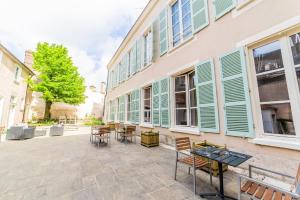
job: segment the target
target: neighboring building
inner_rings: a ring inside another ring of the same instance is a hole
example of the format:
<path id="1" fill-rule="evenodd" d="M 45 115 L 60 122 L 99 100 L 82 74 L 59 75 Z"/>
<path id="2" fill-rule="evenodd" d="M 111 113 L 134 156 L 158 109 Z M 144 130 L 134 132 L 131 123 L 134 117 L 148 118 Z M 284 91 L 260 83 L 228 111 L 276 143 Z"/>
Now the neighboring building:
<path id="1" fill-rule="evenodd" d="M 33 71 L 27 66 L 18 59 L 8 50 L 4 46 L 0 44 L 0 126 L 4 126 L 7 128 L 13 125 L 28 121 L 28 115 L 29 105 L 31 101 L 31 92 L 28 87 L 27 79 L 34 75 Z"/>
<path id="2" fill-rule="evenodd" d="M 58 119 L 61 117 L 65 117 L 69 119 L 72 118 L 83 119 L 88 116 L 92 116 L 98 118 L 102 118 L 103 116 L 104 99 L 106 87 L 106 84 L 102 81 L 98 87 L 93 86 L 87 87 L 85 93 L 86 99 L 84 103 L 77 106 L 71 105 L 64 103 L 53 103 L 50 110 L 52 119 Z M 41 98 L 42 94 L 38 92 L 32 92 L 32 101 L 30 105 L 29 116 L 29 121 L 36 120 L 41 120 L 44 118 L 45 106 L 45 101 Z M 28 67 L 33 65 L 33 57 L 31 51 L 27 51 L 27 55 L 25 59 L 25 63 L 28 63 Z"/>
<path id="3" fill-rule="evenodd" d="M 148 4 L 130 31 L 107 66 L 108 70 L 108 87 L 105 105 L 105 121 L 118 121 L 137 124 L 141 130 L 154 127 L 163 135 L 177 136 L 188 135 L 194 140 L 206 140 L 218 144 L 226 144 L 228 147 L 255 155 L 252 161 L 259 165 L 263 165 L 292 171 L 296 169 L 296 163 L 300 161 L 300 122 L 300 92 L 300 1 L 268 0 L 192 0 L 151 0 Z"/>

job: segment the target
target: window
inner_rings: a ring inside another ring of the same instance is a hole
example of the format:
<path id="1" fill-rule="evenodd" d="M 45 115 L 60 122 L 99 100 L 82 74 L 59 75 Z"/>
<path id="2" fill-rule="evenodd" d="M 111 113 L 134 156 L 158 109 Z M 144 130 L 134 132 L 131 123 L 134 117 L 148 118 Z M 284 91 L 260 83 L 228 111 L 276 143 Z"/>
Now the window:
<path id="1" fill-rule="evenodd" d="M 131 98 L 130 94 L 127 94 L 127 102 L 126 100 L 127 104 L 127 107 L 126 105 L 127 109 L 127 115 L 126 118 L 127 116 L 127 121 L 131 121 L 131 117 L 130 119 L 131 115 Z"/>
<path id="2" fill-rule="evenodd" d="M 175 124 L 179 126 L 189 126 L 194 127 L 198 125 L 197 108 L 196 92 L 195 83 L 195 73 L 193 70 L 192 72 L 176 77 L 175 78 L 175 115 L 176 121 L 175 119 Z"/>
<path id="3" fill-rule="evenodd" d="M 178 45 L 181 41 L 191 36 L 192 34 L 192 30 L 191 13 L 191 9 L 190 0 L 178 0 L 171 6 L 172 18 L 172 24 L 173 42 L 173 46 L 174 46 Z"/>
<path id="4" fill-rule="evenodd" d="M 144 105 L 143 103 L 144 107 L 144 122 L 147 123 L 151 123 L 151 95 L 152 87 L 148 87 L 144 89 L 144 95 L 143 99 Z"/>
<path id="5" fill-rule="evenodd" d="M 1 65 L 3 54 L 0 50 L 0 63 Z"/>
<path id="6" fill-rule="evenodd" d="M 258 88 L 262 117 L 264 132 L 267 133 L 287 135 L 295 135 L 295 131 L 291 108 L 285 71 L 285 67 L 283 63 L 282 51 L 280 41 L 276 41 L 257 48 L 253 50 L 254 59 Z"/>
<path id="7" fill-rule="evenodd" d="M 16 66 L 15 76 L 15 80 L 16 82 L 20 82 L 22 70 L 19 66 Z"/>
<path id="8" fill-rule="evenodd" d="M 144 66 L 148 66 L 151 62 L 152 60 L 152 33 L 150 29 L 144 36 Z"/>
<path id="9" fill-rule="evenodd" d="M 294 66 L 295 68 L 297 79 L 299 92 L 300 90 L 300 33 L 298 33 L 291 36 L 290 37 L 290 42 L 292 54 Z"/>

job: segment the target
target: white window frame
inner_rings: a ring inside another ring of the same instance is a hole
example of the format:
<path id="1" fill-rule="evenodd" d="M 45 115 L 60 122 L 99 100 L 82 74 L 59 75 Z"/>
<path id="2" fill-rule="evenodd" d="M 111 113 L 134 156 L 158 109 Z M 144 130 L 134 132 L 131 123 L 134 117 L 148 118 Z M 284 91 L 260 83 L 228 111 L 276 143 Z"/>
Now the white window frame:
<path id="1" fill-rule="evenodd" d="M 192 16 L 191 17 L 191 34 L 185 38 L 183 36 L 183 25 L 182 10 L 182 6 L 181 1 L 183 0 L 175 0 L 169 4 L 169 14 L 168 21 L 170 25 L 170 30 L 171 36 L 170 43 L 173 48 L 177 47 L 181 45 L 187 41 L 191 38 L 193 37 L 193 27 Z M 179 30 L 180 38 L 179 42 L 175 45 L 174 46 L 173 35 L 173 28 L 172 17 L 173 15 L 172 10 L 172 6 L 177 2 L 178 2 L 179 22 L 180 32 Z M 189 0 L 190 2 L 190 14 L 192 15 L 192 8 L 191 4 L 192 4 L 191 0 Z"/>
<path id="2" fill-rule="evenodd" d="M 14 79 L 16 83 L 20 83 L 21 79 L 22 69 L 20 66 L 16 65 L 15 74 L 13 75 L 15 75 Z"/>
<path id="3" fill-rule="evenodd" d="M 141 102 L 142 110 L 141 108 L 142 112 L 142 123 L 147 124 L 152 124 L 152 85 L 149 85 L 142 88 L 142 104 Z M 145 100 L 150 100 L 150 110 L 145 110 Z M 148 122 L 146 122 L 144 118 L 145 112 L 149 112 L 150 121 Z M 145 91 L 146 89 L 150 89 L 150 98 L 146 99 L 145 96 Z"/>
<path id="4" fill-rule="evenodd" d="M 198 109 L 196 105 L 196 107 L 190 107 L 190 91 L 195 90 L 196 90 L 196 86 L 194 89 L 190 89 L 189 86 L 189 75 L 194 72 L 196 71 L 194 70 L 193 70 L 186 73 L 179 75 L 178 75 L 173 78 L 173 85 L 174 85 L 173 89 L 174 109 L 174 126 L 177 127 L 198 128 L 197 127 L 199 126 L 192 126 L 191 123 L 191 109 Z M 183 77 L 183 76 L 185 77 L 185 81 L 186 89 L 185 87 L 186 101 L 186 107 L 182 108 L 176 108 L 176 94 L 185 92 L 183 91 L 176 92 L 175 90 L 176 86 L 175 79 L 179 77 Z M 183 110 L 186 109 L 187 113 L 187 125 L 178 125 L 176 124 L 177 120 L 177 116 L 176 111 L 179 110 Z M 197 114 L 198 116 L 198 112 L 196 112 Z"/>
<path id="5" fill-rule="evenodd" d="M 143 47 L 144 51 L 141 53 L 145 54 L 142 56 L 144 60 L 142 61 L 143 63 L 143 67 L 147 67 L 152 64 L 152 60 L 153 44 L 152 45 L 153 38 L 153 34 L 152 27 L 148 28 L 150 29 L 147 29 L 143 36 Z"/>
<path id="6" fill-rule="evenodd" d="M 283 140 L 287 140 L 295 138 L 300 139 L 300 122 L 296 120 L 300 118 L 300 107 L 299 103 L 300 99 L 300 94 L 298 85 L 297 80 L 295 68 L 300 65 L 294 66 L 294 62 L 293 59 L 289 40 L 289 36 L 294 34 L 300 32 L 299 27 L 298 29 L 288 33 L 283 34 L 280 36 L 275 36 L 258 43 L 248 48 L 249 62 L 249 70 L 251 75 L 250 79 L 252 83 L 250 90 L 253 91 L 253 99 L 254 103 L 252 111 L 254 115 L 258 119 L 254 119 L 256 126 L 256 131 L 257 133 L 256 138 L 268 138 L 272 140 L 277 139 Z M 257 48 L 264 45 L 271 43 L 279 40 L 280 44 L 283 62 L 284 68 L 261 73 L 259 74 L 265 74 L 272 73 L 278 71 L 284 70 L 286 78 L 287 88 L 288 88 L 289 100 L 285 101 L 260 102 L 257 80 L 257 76 L 255 68 L 254 58 L 253 53 L 253 49 Z M 269 104 L 286 103 L 290 103 L 293 120 L 296 135 L 287 135 L 267 133 L 264 132 L 262 114 L 261 108 L 261 104 Z M 275 144 L 270 146 L 281 146 L 273 141 L 269 143 Z M 258 140 L 257 144 L 264 144 L 265 142 L 260 143 Z M 285 145 L 281 147 L 288 146 Z"/>

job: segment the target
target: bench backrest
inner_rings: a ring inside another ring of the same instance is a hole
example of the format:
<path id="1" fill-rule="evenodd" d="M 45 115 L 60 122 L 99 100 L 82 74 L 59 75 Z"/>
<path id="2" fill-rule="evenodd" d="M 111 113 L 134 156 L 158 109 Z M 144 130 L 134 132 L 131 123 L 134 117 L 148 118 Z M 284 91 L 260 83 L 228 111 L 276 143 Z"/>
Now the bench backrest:
<path id="1" fill-rule="evenodd" d="M 189 150 L 191 149 L 190 138 L 188 137 L 184 137 L 180 138 L 176 138 L 175 141 L 176 150 L 179 151 L 185 150 Z"/>

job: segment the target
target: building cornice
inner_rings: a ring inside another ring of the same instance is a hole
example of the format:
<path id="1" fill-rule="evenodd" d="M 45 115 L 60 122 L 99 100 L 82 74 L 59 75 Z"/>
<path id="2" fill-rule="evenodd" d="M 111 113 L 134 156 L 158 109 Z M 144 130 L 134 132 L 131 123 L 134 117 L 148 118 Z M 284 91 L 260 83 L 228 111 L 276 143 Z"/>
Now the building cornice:
<path id="1" fill-rule="evenodd" d="M 30 73 L 30 75 L 35 75 L 34 71 L 30 68 L 27 66 L 22 62 L 12 53 L 5 47 L 0 43 L 0 49 L 6 54 L 19 65 Z"/>
<path id="2" fill-rule="evenodd" d="M 148 15 L 149 15 L 155 6 L 159 1 L 160 0 L 149 0 L 148 4 L 146 6 L 135 22 L 134 24 L 129 31 L 116 51 L 107 65 L 107 69 L 110 69 L 114 64 L 116 60 L 120 55 L 125 47 L 126 47 L 133 37 L 134 35 L 138 30 L 140 26 Z"/>

